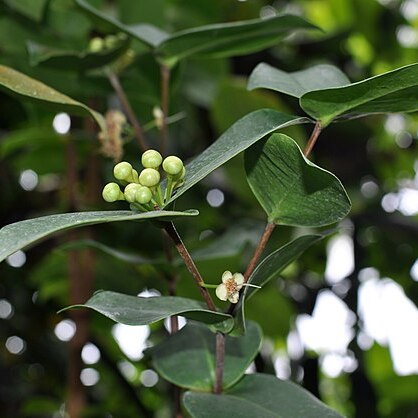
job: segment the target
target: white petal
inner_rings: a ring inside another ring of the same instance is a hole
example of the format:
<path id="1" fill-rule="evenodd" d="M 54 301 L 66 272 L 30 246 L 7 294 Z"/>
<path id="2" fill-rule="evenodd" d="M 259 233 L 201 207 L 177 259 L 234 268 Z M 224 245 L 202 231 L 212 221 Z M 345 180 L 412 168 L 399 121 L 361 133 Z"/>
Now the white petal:
<path id="1" fill-rule="evenodd" d="M 229 271 L 225 271 L 222 275 L 222 282 L 225 283 L 225 282 L 233 277 L 232 273 Z"/>
<path id="2" fill-rule="evenodd" d="M 223 284 L 219 284 L 221 285 L 218 285 L 215 291 L 216 295 L 220 300 L 225 301 L 228 299 L 228 294 L 226 286 Z"/>
<path id="3" fill-rule="evenodd" d="M 233 276 L 234 280 L 239 287 L 241 284 L 241 288 L 244 281 L 244 276 L 240 273 L 235 273 Z"/>
<path id="4" fill-rule="evenodd" d="M 232 303 L 236 304 L 238 302 L 239 298 L 239 292 L 235 292 L 230 295 L 229 294 L 228 300 Z"/>

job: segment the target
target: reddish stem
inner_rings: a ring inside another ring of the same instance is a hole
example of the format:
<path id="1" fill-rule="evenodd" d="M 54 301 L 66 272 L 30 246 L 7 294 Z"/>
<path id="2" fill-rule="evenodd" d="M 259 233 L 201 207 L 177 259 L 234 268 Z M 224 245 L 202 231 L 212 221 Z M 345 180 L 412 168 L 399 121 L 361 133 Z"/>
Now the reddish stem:
<path id="1" fill-rule="evenodd" d="M 161 108 L 163 115 L 161 130 L 161 139 L 160 150 L 162 154 L 164 154 L 167 146 L 168 138 L 168 126 L 167 121 L 169 110 L 169 89 L 170 73 L 170 69 L 166 65 L 162 64 L 160 68 L 161 74 Z"/>
<path id="2" fill-rule="evenodd" d="M 204 281 L 199 272 L 190 254 L 181 239 L 173 223 L 169 222 L 165 228 L 165 230 L 168 235 L 172 240 L 179 254 L 182 258 L 187 268 L 192 275 L 209 309 L 216 312 L 216 308 L 210 295 L 207 289 L 203 287 Z"/>
<path id="3" fill-rule="evenodd" d="M 217 394 L 221 394 L 223 390 L 223 374 L 224 370 L 225 352 L 225 335 L 220 332 L 216 332 L 216 357 L 215 380 L 215 385 L 214 383 L 213 393 Z"/>
<path id="4" fill-rule="evenodd" d="M 252 257 L 244 274 L 244 279 L 246 283 L 254 270 L 263 251 L 276 225 L 273 223 L 267 223 L 264 231 L 261 237 L 258 245 Z"/>
<path id="5" fill-rule="evenodd" d="M 304 156 L 307 157 L 310 153 L 315 145 L 316 142 L 320 134 L 322 129 L 321 125 L 319 121 L 317 121 L 310 137 L 306 146 L 304 150 Z"/>
<path id="6" fill-rule="evenodd" d="M 130 104 L 123 88 L 118 77 L 115 73 L 109 72 L 107 73 L 109 81 L 116 93 L 120 101 L 122 107 L 126 115 L 134 130 L 135 136 L 137 140 L 139 146 L 142 152 L 146 151 L 149 148 L 145 139 L 142 128 Z"/>

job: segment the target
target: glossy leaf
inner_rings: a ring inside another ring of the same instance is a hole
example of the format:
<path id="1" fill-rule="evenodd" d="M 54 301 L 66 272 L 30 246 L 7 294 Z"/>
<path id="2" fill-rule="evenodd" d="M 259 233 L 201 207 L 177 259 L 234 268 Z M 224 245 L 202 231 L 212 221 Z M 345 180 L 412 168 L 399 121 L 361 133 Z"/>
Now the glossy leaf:
<path id="1" fill-rule="evenodd" d="M 189 323 L 178 332 L 157 346 L 150 350 L 156 371 L 164 378 L 177 386 L 202 391 L 211 391 L 214 385 L 215 377 L 215 357 L 216 335 L 205 326 L 199 324 Z M 226 336 L 225 364 L 223 378 L 223 387 L 229 387 L 233 385 L 242 377 L 261 347 L 262 336 L 260 327 L 255 322 L 249 322 L 247 326 L 247 334 L 243 337 L 238 338 Z"/>
<path id="2" fill-rule="evenodd" d="M 273 45 L 291 32 L 298 29 L 315 29 L 315 26 L 298 16 L 292 15 L 277 16 L 269 19 L 256 19 L 252 20 L 203 26 L 182 31 L 170 35 L 156 27 L 148 24 L 126 25 L 114 18 L 103 13 L 84 0 L 75 0 L 77 5 L 97 22 L 109 30 L 120 30 L 126 33 L 154 49 L 160 60 L 170 67 L 174 66 L 180 60 L 193 55 L 218 58 L 247 54 L 258 51 Z"/>
<path id="3" fill-rule="evenodd" d="M 255 68 L 251 74 L 248 83 L 248 89 L 251 90 L 262 88 L 277 91 L 298 98 L 311 91 L 344 86 L 350 84 L 350 81 L 344 73 L 336 67 L 331 65 L 317 65 L 300 71 L 289 73 L 275 68 L 265 63 L 260 63 Z"/>
<path id="4" fill-rule="evenodd" d="M 41 21 L 44 15 L 46 7 L 48 7 L 49 0 L 3 0 L 4 3 L 12 10 L 37 22 Z"/>
<path id="5" fill-rule="evenodd" d="M 109 31 L 121 31 L 131 36 L 135 39 L 143 43 L 151 48 L 155 48 L 163 41 L 169 37 L 169 34 L 154 26 L 146 23 L 133 25 L 126 25 L 114 18 L 107 15 L 94 7 L 85 0 L 75 0 L 75 2 L 87 15 L 93 19 L 93 21 L 99 24 Z"/>
<path id="6" fill-rule="evenodd" d="M 73 99 L 65 95 L 37 80 L 6 66 L 0 65 L 0 89 L 7 92 L 29 100 L 38 101 L 42 102 L 62 111 L 66 111 L 70 113 L 93 116 L 103 132 L 106 132 L 106 124 L 102 115 L 84 104 Z"/>
<path id="7" fill-rule="evenodd" d="M 83 226 L 110 222 L 131 221 L 158 220 L 170 220 L 181 217 L 194 216 L 198 215 L 198 212 L 194 210 L 184 212 L 166 211 L 153 211 L 142 213 L 137 213 L 130 211 L 112 211 L 82 212 L 59 214 L 30 219 L 10 224 L 0 229 L 0 262 L 13 253 L 28 246 L 47 238 L 53 234 L 58 232 Z"/>
<path id="8" fill-rule="evenodd" d="M 108 291 L 98 291 L 84 304 L 70 306 L 64 309 L 65 310 L 76 308 L 88 308 L 96 311 L 118 323 L 129 325 L 148 325 L 174 315 L 181 315 L 187 318 L 209 324 L 214 324 L 231 319 L 230 315 L 225 314 L 208 310 L 204 304 L 193 299 L 169 296 L 149 297 L 139 297 Z"/>
<path id="9" fill-rule="evenodd" d="M 162 263 L 163 260 L 145 258 L 140 255 L 130 252 L 122 251 L 111 247 L 94 240 L 78 240 L 76 241 L 71 241 L 60 246 L 56 249 L 65 251 L 69 250 L 87 248 L 93 248 L 102 252 L 107 255 L 124 262 L 130 264 L 140 265 L 141 264 L 155 264 Z"/>
<path id="10" fill-rule="evenodd" d="M 115 47 L 104 49 L 100 51 L 94 52 L 87 50 L 81 52 L 75 51 L 70 51 L 53 48 L 42 45 L 29 41 L 27 45 L 31 66 L 42 65 L 54 68 L 77 71 L 85 70 L 103 67 L 117 59 L 127 48 L 129 44 L 129 39 L 121 40 Z"/>
<path id="11" fill-rule="evenodd" d="M 169 66 L 173 66 L 180 60 L 193 55 L 215 58 L 243 55 L 259 51 L 273 45 L 290 33 L 298 29 L 315 29 L 315 26 L 298 16 L 294 15 L 282 15 L 266 19 L 256 19 L 252 20 L 203 26 L 178 32 L 168 38 L 157 47 L 156 52 L 164 63 Z"/>
<path id="12" fill-rule="evenodd" d="M 410 112 L 418 110 L 418 63 L 416 63 L 346 86 L 306 93 L 300 99 L 300 104 L 306 113 L 318 120 L 325 126 L 337 117 L 356 117 L 374 113 Z"/>
<path id="13" fill-rule="evenodd" d="M 238 384 L 220 395 L 187 391 L 182 399 L 186 409 L 193 418 L 207 418 L 211 417 L 224 418 L 238 417 L 243 418 L 252 418 L 256 417 L 269 418 L 342 418 L 339 414 L 328 407 L 303 388 L 289 381 L 283 381 L 271 375 L 260 374 L 246 375 Z"/>
<path id="14" fill-rule="evenodd" d="M 185 183 L 170 200 L 168 203 L 172 202 L 213 171 L 267 135 L 277 130 L 293 125 L 308 122 L 308 119 L 289 115 L 269 109 L 261 109 L 246 115 L 235 123 L 210 146 L 191 162 L 186 167 Z"/>
<path id="15" fill-rule="evenodd" d="M 263 287 L 271 280 L 275 278 L 291 263 L 298 258 L 311 246 L 323 238 L 323 235 L 305 235 L 296 239 L 276 250 L 260 262 L 249 278 L 248 283 Z M 245 304 L 248 300 L 258 289 L 253 287 L 245 287 L 238 303 L 235 309 L 236 315 L 236 321 L 234 333 L 242 335 L 245 331 Z"/>
<path id="16" fill-rule="evenodd" d="M 294 140 L 284 134 L 274 134 L 267 140 L 261 141 L 245 153 L 245 166 L 249 184 L 254 194 L 267 214 L 269 222 L 285 225 L 298 226 L 322 226 L 341 221 L 348 213 L 351 206 L 349 199 L 340 181 L 331 173 L 317 166 L 305 158 Z"/>

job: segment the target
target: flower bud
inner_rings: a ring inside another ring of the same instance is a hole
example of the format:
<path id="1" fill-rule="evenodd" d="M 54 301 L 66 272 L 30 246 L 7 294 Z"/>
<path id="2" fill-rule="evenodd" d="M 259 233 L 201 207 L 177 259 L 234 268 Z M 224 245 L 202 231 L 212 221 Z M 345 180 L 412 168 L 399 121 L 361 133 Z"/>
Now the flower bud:
<path id="1" fill-rule="evenodd" d="M 177 176 L 182 173 L 183 167 L 184 167 L 183 163 L 181 159 L 175 156 L 170 156 L 165 158 L 162 165 L 164 170 L 168 175 L 173 176 Z"/>
<path id="2" fill-rule="evenodd" d="M 139 181 L 141 185 L 149 187 L 153 187 L 159 184 L 160 180 L 160 175 L 158 171 L 152 168 L 144 168 L 146 169 L 142 170 L 139 176 Z"/>
<path id="3" fill-rule="evenodd" d="M 157 128 L 160 129 L 163 127 L 164 121 L 164 114 L 162 110 L 159 106 L 154 106 L 153 111 L 152 111 L 155 123 Z"/>
<path id="4" fill-rule="evenodd" d="M 124 196 L 121 191 L 118 184 L 112 182 L 105 185 L 102 192 L 103 199 L 108 202 L 114 202 L 118 200 L 124 200 Z"/>
<path id="5" fill-rule="evenodd" d="M 137 190 L 138 192 L 141 187 L 142 186 L 136 183 L 130 183 L 125 187 L 124 192 L 125 199 L 129 202 L 132 203 L 136 201 L 136 196 Z"/>
<path id="6" fill-rule="evenodd" d="M 102 38 L 98 37 L 95 37 L 91 39 L 88 46 L 88 50 L 91 52 L 100 52 L 104 47 L 104 42 Z"/>
<path id="7" fill-rule="evenodd" d="M 141 204 L 146 204 L 150 202 L 152 198 L 152 194 L 151 190 L 147 187 L 145 186 L 141 186 L 136 192 L 135 197 L 137 202 Z"/>
<path id="8" fill-rule="evenodd" d="M 148 150 L 143 153 L 141 160 L 141 162 L 144 168 L 149 168 L 158 169 L 158 168 L 161 164 L 163 159 L 161 155 L 158 151 L 154 150 Z"/>
<path id="9" fill-rule="evenodd" d="M 114 170 L 113 170 L 115 178 L 119 180 L 129 181 L 130 178 L 131 180 L 132 174 L 132 165 L 129 163 L 124 161 L 115 165 Z"/>
<path id="10" fill-rule="evenodd" d="M 180 175 L 177 179 L 179 181 L 180 181 L 184 180 L 186 173 L 186 169 L 183 165 L 183 167 L 182 171 Z"/>
<path id="11" fill-rule="evenodd" d="M 105 37 L 104 41 L 105 47 L 110 49 L 115 47 L 117 45 L 119 41 L 117 36 L 115 35 L 109 35 Z"/>

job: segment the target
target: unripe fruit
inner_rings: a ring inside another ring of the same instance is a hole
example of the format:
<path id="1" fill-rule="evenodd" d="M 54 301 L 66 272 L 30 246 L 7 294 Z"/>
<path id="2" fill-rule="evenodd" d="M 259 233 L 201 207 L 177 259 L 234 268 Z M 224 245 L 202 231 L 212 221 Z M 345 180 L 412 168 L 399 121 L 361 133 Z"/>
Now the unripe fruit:
<path id="1" fill-rule="evenodd" d="M 132 165 L 129 163 L 124 161 L 119 163 L 115 165 L 114 170 L 113 170 L 115 178 L 119 180 L 129 181 L 132 175 Z"/>
<path id="2" fill-rule="evenodd" d="M 114 183 L 109 183 L 107 184 L 106 184 L 102 192 L 102 196 L 105 201 L 108 202 L 114 202 L 118 200 L 123 200 L 123 195 L 120 189 L 118 184 Z"/>
<path id="3" fill-rule="evenodd" d="M 150 202 L 152 198 L 152 194 L 151 190 L 147 187 L 146 186 L 142 186 L 136 191 L 135 198 L 136 196 L 136 201 L 141 204 L 146 204 Z"/>
<path id="4" fill-rule="evenodd" d="M 143 153 L 141 160 L 141 162 L 144 168 L 152 168 L 156 169 L 161 165 L 162 161 L 163 160 L 161 155 L 158 151 L 154 150 L 148 150 Z"/>
<path id="5" fill-rule="evenodd" d="M 118 41 L 118 40 L 117 36 L 113 35 L 109 35 L 105 37 L 104 42 L 106 48 L 113 48 L 117 45 Z"/>
<path id="6" fill-rule="evenodd" d="M 170 156 L 165 158 L 162 165 L 164 170 L 167 174 L 171 176 L 175 176 L 179 175 L 182 171 L 184 166 L 182 160 L 179 158 L 175 156 Z"/>
<path id="7" fill-rule="evenodd" d="M 124 194 L 125 198 L 128 202 L 132 203 L 136 201 L 136 196 L 137 190 L 138 192 L 141 187 L 142 186 L 136 183 L 130 183 L 125 187 Z"/>
<path id="8" fill-rule="evenodd" d="M 153 187 L 159 184 L 160 180 L 160 175 L 158 171 L 152 168 L 146 168 L 140 173 L 139 177 L 139 181 L 141 185 L 149 187 Z"/>
<path id="9" fill-rule="evenodd" d="M 186 170 L 184 166 L 183 167 L 183 168 L 179 178 L 177 179 L 180 180 L 184 180 L 186 174 Z"/>
<path id="10" fill-rule="evenodd" d="M 102 38 L 98 37 L 95 37 L 90 40 L 88 48 L 90 52 L 100 52 L 104 47 L 104 42 Z"/>

